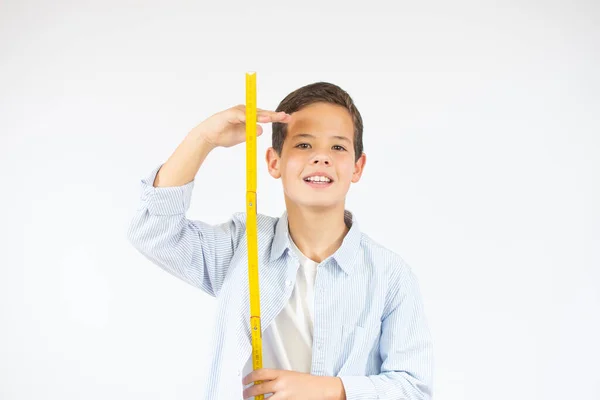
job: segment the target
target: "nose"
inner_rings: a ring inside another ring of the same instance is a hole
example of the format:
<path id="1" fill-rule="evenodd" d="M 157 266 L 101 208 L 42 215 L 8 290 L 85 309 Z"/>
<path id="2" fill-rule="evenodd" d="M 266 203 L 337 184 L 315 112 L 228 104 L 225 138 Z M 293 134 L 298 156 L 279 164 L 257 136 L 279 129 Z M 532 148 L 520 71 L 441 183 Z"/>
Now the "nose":
<path id="1" fill-rule="evenodd" d="M 321 163 L 325 165 L 329 165 L 331 164 L 331 160 L 330 156 L 327 151 L 315 151 L 312 161 L 313 165 L 317 165 Z"/>
<path id="2" fill-rule="evenodd" d="M 330 161 L 329 161 L 328 157 L 324 156 L 318 156 L 313 160 L 313 164 L 317 165 L 320 163 L 322 163 L 326 165 L 330 165 Z"/>
<path id="3" fill-rule="evenodd" d="M 318 155 L 316 156 L 315 156 L 312 162 L 313 164 L 317 165 L 321 163 L 326 165 L 330 165 L 330 161 L 328 156 L 324 155 Z"/>

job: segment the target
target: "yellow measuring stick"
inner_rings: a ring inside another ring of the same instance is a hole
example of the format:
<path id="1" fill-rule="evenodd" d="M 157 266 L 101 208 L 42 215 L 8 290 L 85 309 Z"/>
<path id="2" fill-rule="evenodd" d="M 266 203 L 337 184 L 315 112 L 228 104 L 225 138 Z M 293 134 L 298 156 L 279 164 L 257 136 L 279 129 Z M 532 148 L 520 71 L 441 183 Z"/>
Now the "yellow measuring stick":
<path id="1" fill-rule="evenodd" d="M 252 361 L 254 370 L 262 369 L 262 336 L 260 314 L 260 303 L 258 271 L 258 254 L 256 189 L 257 191 L 257 149 L 256 145 L 257 131 L 256 126 L 257 122 L 256 89 L 256 72 L 246 72 L 246 173 L 247 188 L 246 199 L 246 206 L 247 216 L 246 229 L 248 244 L 248 266 L 250 309 L 250 322 L 252 342 Z M 264 400 L 264 395 L 256 395 L 255 400 Z M 255 384 L 259 384 L 263 381 L 256 381 Z"/>

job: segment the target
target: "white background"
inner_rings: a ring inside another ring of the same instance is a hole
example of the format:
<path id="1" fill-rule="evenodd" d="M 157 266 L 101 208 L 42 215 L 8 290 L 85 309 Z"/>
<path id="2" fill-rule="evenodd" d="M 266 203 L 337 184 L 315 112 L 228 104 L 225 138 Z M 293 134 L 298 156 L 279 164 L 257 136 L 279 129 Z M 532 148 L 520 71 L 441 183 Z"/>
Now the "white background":
<path id="1" fill-rule="evenodd" d="M 259 108 L 273 109 L 291 90 L 316 81 L 330 81 L 350 92 L 362 114 L 367 165 L 362 180 L 350 189 L 347 203 L 368 235 L 401 255 L 413 268 L 419 279 L 435 343 L 436 364 L 434 394 L 436 400 L 558 399 L 596 400 L 600 398 L 600 271 L 600 5 L 594 1 L 501 2 L 461 1 L 364 3 L 299 2 L 103 1 L 78 2 L 5 1 L 0 4 L 0 247 L 0 398 L 4 400 L 39 399 L 198 399 L 202 393 L 216 301 L 152 265 L 127 242 L 126 231 L 140 199 L 139 180 L 169 156 L 191 128 L 212 114 L 245 101 L 245 71 L 257 71 Z M 214 150 L 199 172 L 188 217 L 216 223 L 245 208 L 245 147 Z M 263 154 L 270 145 L 271 126 L 259 140 L 259 212 L 277 217 L 284 209 L 281 182 L 268 176 Z"/>

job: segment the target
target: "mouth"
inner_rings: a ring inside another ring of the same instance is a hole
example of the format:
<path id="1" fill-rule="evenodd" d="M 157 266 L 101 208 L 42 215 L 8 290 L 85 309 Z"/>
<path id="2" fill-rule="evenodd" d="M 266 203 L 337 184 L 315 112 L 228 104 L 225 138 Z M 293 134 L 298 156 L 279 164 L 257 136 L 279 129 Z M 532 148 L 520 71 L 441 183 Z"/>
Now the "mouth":
<path id="1" fill-rule="evenodd" d="M 333 185 L 333 181 L 331 178 L 323 176 L 317 176 L 313 177 L 307 177 L 302 180 L 309 186 L 313 188 L 321 189 L 323 188 L 327 188 Z"/>

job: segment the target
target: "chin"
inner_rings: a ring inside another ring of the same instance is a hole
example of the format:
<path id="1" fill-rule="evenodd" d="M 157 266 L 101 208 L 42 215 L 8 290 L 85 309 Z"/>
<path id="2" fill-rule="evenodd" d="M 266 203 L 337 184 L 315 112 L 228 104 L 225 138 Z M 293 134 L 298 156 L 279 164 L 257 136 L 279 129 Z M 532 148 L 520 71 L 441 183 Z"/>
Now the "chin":
<path id="1" fill-rule="evenodd" d="M 344 202 L 344 198 L 338 198 L 339 194 L 331 191 L 328 192 L 324 191 L 320 193 L 308 187 L 301 186 L 299 187 L 295 187 L 290 191 L 288 185 L 288 191 L 284 186 L 284 194 L 287 199 L 298 206 L 311 209 L 323 209 L 323 210 L 337 207 Z M 325 190 L 332 189 L 330 188 Z"/>
<path id="2" fill-rule="evenodd" d="M 297 198 L 293 200 L 297 205 L 307 209 L 320 210 L 324 210 L 331 209 L 335 208 L 339 206 L 340 202 L 339 200 L 327 199 L 320 200 L 314 197 L 309 198 L 304 197 L 300 198 Z"/>

